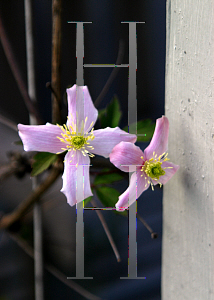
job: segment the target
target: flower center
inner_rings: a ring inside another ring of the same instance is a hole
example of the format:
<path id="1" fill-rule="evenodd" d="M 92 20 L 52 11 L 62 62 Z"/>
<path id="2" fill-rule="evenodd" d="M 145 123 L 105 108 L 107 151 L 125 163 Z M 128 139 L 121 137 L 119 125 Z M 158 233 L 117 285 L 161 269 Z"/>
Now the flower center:
<path id="1" fill-rule="evenodd" d="M 150 178 L 159 180 L 159 177 L 165 174 L 165 172 L 162 168 L 161 166 L 162 164 L 160 161 L 158 162 L 151 163 L 146 161 L 145 165 L 144 170 L 148 177 L 150 177 Z"/>
<path id="2" fill-rule="evenodd" d="M 66 144 L 66 148 L 60 148 L 64 151 L 70 151 L 74 150 L 74 151 L 78 150 L 81 151 L 84 156 L 89 155 L 87 156 L 94 157 L 94 155 L 88 151 L 95 149 L 91 146 L 88 145 L 90 145 L 89 140 L 93 140 L 95 136 L 94 136 L 93 132 L 94 128 L 88 133 L 88 130 L 85 130 L 85 125 L 87 120 L 87 116 L 84 123 L 82 120 L 81 128 L 80 132 L 77 132 L 77 130 L 76 126 L 73 121 L 72 123 L 71 121 L 72 125 L 65 125 L 61 126 L 57 124 L 58 127 L 62 130 L 61 137 L 57 136 L 58 139 L 62 142 Z M 94 124 L 92 123 L 89 128 Z M 58 154 L 62 152 L 57 153 Z"/>
<path id="3" fill-rule="evenodd" d="M 161 188 L 162 184 L 159 182 L 158 181 L 161 176 L 165 175 L 165 170 L 163 169 L 171 168 L 173 167 L 168 167 L 162 168 L 162 163 L 169 160 L 167 157 L 168 153 L 164 153 L 157 158 L 157 153 L 156 155 L 154 151 L 153 153 L 153 157 L 148 160 L 146 160 L 142 166 L 141 171 L 144 173 L 140 176 L 145 176 L 145 178 L 147 181 L 145 185 L 146 188 L 147 184 L 151 184 L 151 185 L 153 191 L 154 189 L 152 181 L 153 180 L 157 181 L 159 184 Z M 141 157 L 142 159 L 144 158 L 142 157 Z"/>
<path id="4" fill-rule="evenodd" d="M 82 136 L 76 136 L 75 138 L 74 136 L 71 142 L 73 146 L 77 149 L 81 149 L 84 145 L 86 142 L 86 138 L 85 138 Z"/>

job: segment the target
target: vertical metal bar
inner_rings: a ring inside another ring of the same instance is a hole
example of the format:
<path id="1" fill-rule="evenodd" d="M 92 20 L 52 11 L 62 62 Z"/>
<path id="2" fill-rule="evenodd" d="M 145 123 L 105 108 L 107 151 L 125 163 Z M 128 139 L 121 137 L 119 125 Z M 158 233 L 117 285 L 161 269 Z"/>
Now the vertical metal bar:
<path id="1" fill-rule="evenodd" d="M 83 210 L 83 202 L 80 202 L 76 204 L 77 223 L 76 224 L 76 277 L 79 278 L 84 278 L 84 231 Z M 77 23 L 76 25 L 77 31 L 76 35 L 77 43 L 76 47 L 77 67 L 77 73 L 76 84 L 80 86 L 84 86 L 83 69 L 83 57 L 84 55 L 83 50 L 84 52 L 83 45 L 83 23 Z M 81 171 L 82 171 L 83 167 L 84 166 L 78 166 L 76 172 L 78 176 Z M 75 195 L 77 196 L 77 201 L 79 195 Z M 78 186 L 78 181 L 77 184 Z"/>
<path id="2" fill-rule="evenodd" d="M 83 205 L 83 201 L 76 204 L 76 215 L 77 219 L 76 224 L 76 277 L 67 277 L 67 279 L 93 279 L 93 277 L 84 277 L 84 228 L 83 211 L 84 213 Z M 83 22 L 70 22 L 72 23 L 76 23 L 76 56 L 77 60 L 76 83 L 79 86 L 84 86 L 83 69 L 84 45 L 84 41 Z M 78 164 L 76 171 L 77 177 L 83 176 L 83 166 Z M 77 183 L 77 189 L 80 193 L 75 195 L 78 202 L 79 197 L 82 198 L 84 192 L 83 187 L 80 190 L 78 187 L 78 180 Z M 78 113 L 84 114 L 84 105 L 83 107 L 83 111 Z M 80 118 L 84 120 L 83 114 Z"/>
<path id="3" fill-rule="evenodd" d="M 144 22 L 123 22 L 129 24 L 129 66 L 128 89 L 128 124 L 136 123 L 136 129 L 129 133 L 137 134 L 137 108 L 136 85 L 137 56 L 136 23 L 146 23 Z M 136 222 L 137 204 L 136 200 L 136 196 L 133 192 L 133 195 L 129 195 L 129 200 L 135 198 L 135 202 L 130 206 L 129 211 L 129 262 L 128 277 L 121 277 L 121 279 L 145 279 L 145 277 L 137 277 L 137 251 Z M 77 217 L 76 232 L 76 242 L 78 246 L 76 246 L 76 277 L 66 277 L 69 279 L 76 278 L 80 278 L 85 279 L 88 277 L 84 277 L 84 234 L 83 211 L 83 207 L 82 203 L 77 203 L 76 206 Z M 76 55 L 77 59 L 77 76 L 76 81 L 77 85 L 84 85 L 83 70 L 84 44 L 83 40 L 84 36 L 83 31 L 83 24 L 88 22 L 67 22 L 70 23 L 76 23 L 77 33 Z M 78 166 L 78 168 L 83 168 L 83 166 Z M 134 168 L 130 166 L 130 170 Z"/>
<path id="4" fill-rule="evenodd" d="M 128 122 L 129 126 L 133 123 L 137 124 L 137 107 L 136 90 L 136 71 L 137 67 L 136 38 L 136 23 L 132 22 L 134 23 L 129 23 L 129 68 L 128 91 Z M 134 198 L 134 202 L 133 205 L 129 206 L 129 242 L 128 240 L 129 246 L 129 255 L 128 261 L 129 259 L 128 275 L 131 279 L 137 277 L 137 252 L 136 229 L 136 214 L 137 206 L 136 197 L 136 193 L 134 194 L 129 194 L 129 201 Z M 136 124 L 136 128 L 131 133 L 137 134 L 137 126 Z M 129 173 L 129 183 L 131 178 L 131 173 Z"/>
<path id="5" fill-rule="evenodd" d="M 129 25 L 129 67 L 128 88 L 128 125 L 135 123 L 136 125 L 137 121 L 137 107 L 136 88 L 136 78 L 137 60 L 137 56 L 136 49 L 137 45 L 136 36 L 136 23 L 134 22 L 130 22 Z M 137 130 L 136 130 L 128 133 L 137 134 Z"/>
<path id="6" fill-rule="evenodd" d="M 77 28 L 76 35 L 76 42 L 77 40 L 76 49 L 77 66 L 77 70 L 76 75 L 77 75 L 76 79 L 76 83 L 77 85 L 82 86 L 84 85 L 83 70 L 83 65 L 84 49 L 83 38 L 84 40 L 83 33 L 83 23 L 78 22 L 76 25 L 76 30 Z"/>
<path id="7" fill-rule="evenodd" d="M 129 130 L 129 133 L 137 135 L 137 100 L 136 82 L 137 60 L 137 49 L 136 26 L 136 22 L 127 22 L 129 25 L 129 65 L 128 88 L 128 126 L 130 127 L 131 124 L 136 124 L 135 129 Z M 129 212 L 128 216 L 129 220 L 128 252 L 128 277 L 120 277 L 120 279 L 145 279 L 145 277 L 137 277 L 137 221 L 136 217 L 137 211 L 136 190 L 134 192 L 129 194 L 129 201 L 134 200 L 134 202 L 129 208 Z M 132 174 L 129 171 L 129 183 Z M 133 166 L 129 166 L 130 171 L 133 170 Z M 137 181 L 136 183 L 136 187 L 137 189 Z"/>
<path id="8" fill-rule="evenodd" d="M 77 223 L 76 221 L 76 277 L 79 278 L 84 278 L 84 229 L 83 210 L 83 201 L 82 201 L 76 204 Z M 83 170 L 83 166 L 78 165 L 77 170 L 76 169 L 78 176 Z"/>
<path id="9" fill-rule="evenodd" d="M 136 213 L 137 207 L 136 194 L 136 190 L 135 188 L 135 193 L 129 193 L 129 201 L 134 200 L 134 203 L 130 206 L 129 207 L 129 237 L 128 239 L 129 249 L 128 262 L 129 260 L 128 267 L 128 277 L 132 278 L 136 278 L 137 276 L 137 250 L 136 227 Z M 129 182 L 131 181 L 131 177 L 132 173 L 130 171 L 129 173 Z"/>
<path id="10" fill-rule="evenodd" d="M 34 206 L 33 217 L 34 215 L 34 263 L 35 285 L 35 300 L 44 300 L 43 274 L 43 264 L 42 241 L 42 213 L 40 204 L 36 203 Z M 36 102 L 36 93 L 35 78 L 34 55 L 33 31 L 32 12 L 32 0 L 24 0 L 25 8 L 25 18 L 26 40 L 27 69 L 28 85 L 28 91 L 30 98 L 33 102 Z M 30 124 L 33 125 L 37 124 L 36 119 L 30 114 Z M 32 189 L 35 189 L 37 185 L 37 178 L 32 178 Z"/>

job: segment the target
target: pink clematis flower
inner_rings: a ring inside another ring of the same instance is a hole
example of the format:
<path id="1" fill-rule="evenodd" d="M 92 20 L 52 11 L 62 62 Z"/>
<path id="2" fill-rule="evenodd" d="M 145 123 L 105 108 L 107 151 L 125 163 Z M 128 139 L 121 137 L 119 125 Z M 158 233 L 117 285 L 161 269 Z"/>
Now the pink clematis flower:
<path id="1" fill-rule="evenodd" d="M 61 190 L 67 198 L 67 202 L 72 206 L 77 203 L 92 195 L 89 177 L 89 172 L 90 158 L 97 154 L 108 158 L 114 146 L 122 141 L 134 143 L 137 140 L 135 135 L 128 134 L 117 127 L 112 129 L 108 127 L 104 129 L 96 130 L 92 128 L 97 119 L 98 113 L 92 102 L 87 86 L 80 86 L 74 85 L 67 90 L 68 100 L 68 118 L 67 123 L 62 126 L 50 124 L 34 126 L 18 124 L 19 135 L 23 143 L 25 151 L 37 151 L 54 153 L 59 154 L 67 150 L 64 161 L 63 185 Z M 83 173 L 77 171 L 78 166 L 83 165 Z M 77 194 L 81 196 L 76 197 Z"/>
<path id="2" fill-rule="evenodd" d="M 168 119 L 164 116 L 161 118 L 157 119 L 154 135 L 148 147 L 143 152 L 140 148 L 133 144 L 123 141 L 116 145 L 110 155 L 110 161 L 118 168 L 125 172 L 136 171 L 132 174 L 129 186 L 125 192 L 119 196 L 119 200 L 115 205 L 118 210 L 123 210 L 132 204 L 151 184 L 152 190 L 154 190 L 154 185 L 159 184 L 161 185 L 166 183 L 176 172 L 179 168 L 179 166 L 169 162 L 167 156 L 168 143 L 169 123 Z M 131 194 L 135 196 L 133 197 L 128 198 Z M 136 186 L 136 181 L 137 183 L 137 189 Z"/>

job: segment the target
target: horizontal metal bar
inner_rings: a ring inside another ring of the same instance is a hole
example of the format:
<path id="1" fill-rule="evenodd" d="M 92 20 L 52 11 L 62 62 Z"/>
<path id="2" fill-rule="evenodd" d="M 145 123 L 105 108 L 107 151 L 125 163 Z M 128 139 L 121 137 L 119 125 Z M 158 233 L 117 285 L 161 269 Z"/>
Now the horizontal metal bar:
<path id="1" fill-rule="evenodd" d="M 106 208 L 92 207 L 90 208 L 82 208 L 85 210 L 116 210 L 116 208 L 110 207 Z M 128 208 L 124 210 L 130 210 Z"/>
<path id="2" fill-rule="evenodd" d="M 92 22 L 78 21 L 67 21 L 67 23 L 92 23 Z"/>
<path id="3" fill-rule="evenodd" d="M 141 136 L 146 136 L 146 134 L 136 134 L 134 135 Z M 131 134 L 129 133 L 125 134 L 119 134 L 124 136 L 125 135 L 127 135 L 127 136 Z M 133 133 L 132 132 L 132 134 L 133 134 Z"/>
<path id="4" fill-rule="evenodd" d="M 147 22 L 143 22 L 129 21 L 121 21 L 121 23 L 145 23 Z"/>
<path id="5" fill-rule="evenodd" d="M 120 279 L 146 279 L 146 277 L 120 277 Z"/>
<path id="6" fill-rule="evenodd" d="M 119 65 L 111 64 L 85 64 L 82 66 L 87 67 L 129 67 L 129 64 L 123 64 Z"/>

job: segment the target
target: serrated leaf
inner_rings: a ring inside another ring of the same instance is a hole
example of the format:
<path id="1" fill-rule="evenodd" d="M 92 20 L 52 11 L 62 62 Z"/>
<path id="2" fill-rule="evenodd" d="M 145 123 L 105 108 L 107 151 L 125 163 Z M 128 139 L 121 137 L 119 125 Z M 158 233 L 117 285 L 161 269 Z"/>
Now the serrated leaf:
<path id="1" fill-rule="evenodd" d="M 50 153 L 46 152 L 38 152 L 34 157 L 35 162 L 33 163 L 32 168 L 33 169 L 31 175 L 32 176 L 36 176 L 44 171 L 53 163 L 57 160 L 57 155 L 55 154 Z"/>
<path id="2" fill-rule="evenodd" d="M 137 122 L 137 134 L 145 134 L 145 136 L 137 136 L 137 141 L 140 142 L 146 142 L 150 141 L 154 133 L 155 127 L 155 123 L 153 123 L 151 119 L 144 119 L 146 120 L 141 120 Z M 134 123 L 129 126 L 129 133 L 136 132 L 136 123 Z M 122 129 L 127 132 L 128 132 L 128 126 L 127 126 Z"/>
<path id="3" fill-rule="evenodd" d="M 115 96 L 114 96 L 110 103 L 107 105 L 105 109 L 100 110 L 98 115 L 101 125 L 102 128 L 110 127 L 113 128 L 118 126 L 122 115 L 122 113 L 120 109 L 120 104 L 118 98 Z"/>
<path id="4" fill-rule="evenodd" d="M 103 184 L 109 184 L 113 182 L 118 181 L 124 178 L 123 177 L 123 176 L 117 173 L 111 173 L 107 174 L 101 174 L 97 175 L 94 181 L 95 186 L 96 185 Z"/>

